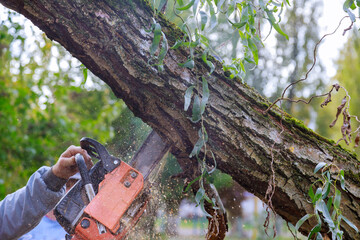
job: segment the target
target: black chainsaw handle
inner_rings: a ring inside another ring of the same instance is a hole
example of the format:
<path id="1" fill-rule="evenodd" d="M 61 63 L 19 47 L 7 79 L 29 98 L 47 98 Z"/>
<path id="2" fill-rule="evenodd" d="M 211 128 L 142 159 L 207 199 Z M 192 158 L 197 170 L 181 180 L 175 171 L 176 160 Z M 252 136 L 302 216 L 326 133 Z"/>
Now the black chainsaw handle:
<path id="1" fill-rule="evenodd" d="M 109 153 L 103 145 L 95 140 L 90 138 L 84 137 L 80 140 L 80 144 L 81 148 L 85 149 L 89 155 L 98 159 L 102 162 L 104 169 L 108 172 L 110 172 L 120 165 L 121 161 L 121 160 L 109 154 Z"/>
<path id="2" fill-rule="evenodd" d="M 81 178 L 83 181 L 84 185 L 92 183 L 91 182 L 90 175 L 89 175 L 85 161 L 83 157 L 80 153 L 79 153 L 75 155 L 75 160 L 78 167 L 79 173 L 80 171 Z"/>
<path id="3" fill-rule="evenodd" d="M 83 137 L 82 139 L 81 137 L 80 144 L 81 148 L 85 149 L 91 157 L 94 157 L 100 160 L 103 157 L 110 156 L 110 155 L 104 146 L 100 143 L 93 139 L 85 137 Z"/>

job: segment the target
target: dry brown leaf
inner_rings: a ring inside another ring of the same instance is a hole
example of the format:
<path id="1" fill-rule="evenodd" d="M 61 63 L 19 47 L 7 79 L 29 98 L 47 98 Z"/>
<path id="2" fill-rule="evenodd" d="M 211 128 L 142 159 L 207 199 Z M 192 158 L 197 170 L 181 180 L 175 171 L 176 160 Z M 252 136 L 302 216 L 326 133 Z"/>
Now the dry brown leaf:
<path id="1" fill-rule="evenodd" d="M 345 108 L 343 112 L 343 125 L 341 127 L 341 131 L 343 136 L 342 140 L 343 139 L 347 145 L 349 145 L 349 142 L 351 143 L 351 118 L 346 108 Z M 349 138 L 349 141 L 348 140 Z"/>
<path id="2" fill-rule="evenodd" d="M 341 86 L 337 83 L 335 84 L 333 84 L 333 86 L 336 90 L 337 92 L 339 90 Z"/>
<path id="3" fill-rule="evenodd" d="M 323 103 L 320 104 L 320 105 L 322 108 L 332 101 L 331 98 L 331 90 L 328 94 L 327 98 L 325 99 Z"/>
<path id="4" fill-rule="evenodd" d="M 331 123 L 329 127 L 331 128 L 332 127 L 335 125 L 341 112 L 342 112 L 343 107 L 344 108 L 347 101 L 346 96 L 345 96 L 342 101 L 341 103 L 342 104 L 338 106 L 336 115 L 336 119 Z"/>
<path id="5" fill-rule="evenodd" d="M 355 148 L 359 146 L 360 139 L 360 135 L 359 132 L 358 132 L 355 138 L 355 145 L 354 146 Z"/>

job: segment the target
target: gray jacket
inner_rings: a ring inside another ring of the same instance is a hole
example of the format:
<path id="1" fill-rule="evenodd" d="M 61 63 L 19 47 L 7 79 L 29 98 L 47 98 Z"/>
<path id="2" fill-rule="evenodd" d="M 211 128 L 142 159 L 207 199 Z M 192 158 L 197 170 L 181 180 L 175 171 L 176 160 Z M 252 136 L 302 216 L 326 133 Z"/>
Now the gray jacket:
<path id="1" fill-rule="evenodd" d="M 8 240 L 17 239 L 35 227 L 40 222 L 41 218 L 54 208 L 65 192 L 65 186 L 66 180 L 56 177 L 52 172 L 50 167 L 42 167 L 30 177 L 26 186 L 7 196 L 0 202 L 0 240 Z"/>

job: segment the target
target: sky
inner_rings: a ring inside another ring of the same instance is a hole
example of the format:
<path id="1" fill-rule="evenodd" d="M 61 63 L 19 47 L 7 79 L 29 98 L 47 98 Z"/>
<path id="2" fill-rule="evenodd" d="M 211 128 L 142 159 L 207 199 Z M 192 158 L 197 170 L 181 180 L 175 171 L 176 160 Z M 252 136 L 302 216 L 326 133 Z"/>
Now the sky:
<path id="1" fill-rule="evenodd" d="M 332 77 L 336 74 L 336 69 L 334 65 L 334 61 L 339 57 L 340 50 L 347 40 L 350 32 L 347 32 L 343 37 L 343 30 L 350 26 L 351 22 L 349 18 L 346 18 L 342 23 L 340 27 L 337 32 L 333 35 L 326 37 L 323 42 L 319 47 L 319 55 L 320 59 L 326 68 L 326 72 L 328 77 Z M 319 25 L 321 30 L 320 37 L 327 33 L 333 32 L 336 28 L 343 17 L 347 15 L 343 10 L 342 6 L 345 0 L 323 0 L 323 5 L 324 7 L 323 12 L 323 16 L 319 18 Z M 358 28 L 359 24 L 355 24 L 353 28 Z"/>

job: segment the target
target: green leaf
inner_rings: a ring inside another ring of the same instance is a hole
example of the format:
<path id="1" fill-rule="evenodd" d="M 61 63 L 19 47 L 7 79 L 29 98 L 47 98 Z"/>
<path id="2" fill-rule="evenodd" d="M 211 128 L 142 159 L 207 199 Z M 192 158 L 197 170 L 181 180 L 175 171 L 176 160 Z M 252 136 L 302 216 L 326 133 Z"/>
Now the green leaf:
<path id="1" fill-rule="evenodd" d="M 203 35 L 200 35 L 200 39 L 202 44 L 205 45 L 206 48 L 209 48 L 210 44 L 209 46 L 209 39 Z"/>
<path id="2" fill-rule="evenodd" d="M 328 195 L 330 192 L 331 186 L 330 182 L 326 182 L 325 186 L 322 192 L 322 199 L 325 199 Z"/>
<path id="3" fill-rule="evenodd" d="M 190 59 L 189 59 L 184 63 L 178 63 L 179 66 L 184 67 L 191 69 L 194 68 L 195 64 L 194 60 Z"/>
<path id="4" fill-rule="evenodd" d="M 191 121 L 194 123 L 198 122 L 201 118 L 200 101 L 200 99 L 198 95 L 196 93 L 195 95 L 192 111 L 192 116 Z"/>
<path id="5" fill-rule="evenodd" d="M 207 14 L 205 13 L 207 12 L 201 11 L 200 10 L 201 22 L 201 31 L 203 31 L 207 22 L 208 18 Z"/>
<path id="6" fill-rule="evenodd" d="M 357 227 L 350 221 L 345 217 L 342 215 L 341 214 L 341 218 L 352 228 L 358 233 L 359 231 Z"/>
<path id="7" fill-rule="evenodd" d="M 204 145 L 204 142 L 202 138 L 199 138 L 195 145 L 194 146 L 192 151 L 189 156 L 190 158 L 194 156 L 198 156 L 199 152 L 200 154 L 201 149 Z"/>
<path id="8" fill-rule="evenodd" d="M 308 191 L 308 195 L 310 196 L 311 200 L 313 200 L 315 195 L 314 194 L 312 185 L 310 185 L 310 187 Z"/>
<path id="9" fill-rule="evenodd" d="M 153 56 L 154 56 L 155 53 L 158 48 L 162 34 L 161 27 L 159 23 L 156 23 L 154 29 L 154 38 L 151 46 L 150 47 L 150 55 Z"/>
<path id="10" fill-rule="evenodd" d="M 168 51 L 168 44 L 167 39 L 164 33 L 162 32 L 161 31 L 162 37 L 162 46 L 158 57 L 159 63 L 158 63 L 163 69 L 163 61 Z"/>
<path id="11" fill-rule="evenodd" d="M 205 193 L 204 197 L 204 201 L 205 199 L 208 203 L 213 204 L 214 203 L 213 200 L 211 200 Z M 213 199 L 214 199 L 214 198 L 213 197 Z"/>
<path id="12" fill-rule="evenodd" d="M 209 4 L 210 12 L 210 26 L 208 30 L 209 31 L 211 31 L 217 24 L 217 19 L 215 11 L 211 0 L 207 0 L 208 6 Z"/>
<path id="13" fill-rule="evenodd" d="M 280 27 L 278 23 L 276 23 L 276 20 L 273 14 L 273 12 L 267 9 L 265 9 L 266 14 L 267 12 L 268 19 L 270 23 L 278 33 L 285 37 L 288 41 L 289 38 L 288 35 L 283 32 Z"/>
<path id="14" fill-rule="evenodd" d="M 218 1 L 218 3 L 216 5 L 218 11 L 220 11 L 225 1 L 226 0 L 222 0 Z"/>
<path id="15" fill-rule="evenodd" d="M 345 11 L 350 8 L 351 8 L 354 3 L 354 0 L 346 0 L 343 5 L 343 10 Z"/>
<path id="16" fill-rule="evenodd" d="M 249 17 L 249 13 L 248 8 L 249 8 L 247 4 L 242 10 L 241 13 L 240 23 L 246 23 L 244 24 L 248 23 Z"/>
<path id="17" fill-rule="evenodd" d="M 181 40 L 177 40 L 173 46 L 172 45 L 171 49 L 176 49 L 183 45 L 184 42 Z"/>
<path id="18" fill-rule="evenodd" d="M 201 200 L 203 200 L 205 193 L 205 189 L 200 187 L 197 192 L 195 196 L 195 200 L 197 204 L 198 205 L 199 205 Z"/>
<path id="19" fill-rule="evenodd" d="M 209 90 L 207 81 L 203 76 L 202 78 L 202 96 L 200 108 L 200 114 L 202 115 L 204 113 L 206 105 L 208 101 L 209 97 L 210 93 L 209 95 Z"/>
<path id="20" fill-rule="evenodd" d="M 212 216 L 208 213 L 206 211 L 204 205 L 204 201 L 201 201 L 200 204 L 201 209 L 205 215 L 207 217 L 212 218 Z"/>
<path id="21" fill-rule="evenodd" d="M 323 238 L 320 233 L 317 233 L 316 240 L 323 240 Z"/>
<path id="22" fill-rule="evenodd" d="M 350 8 L 353 10 L 357 9 L 356 8 L 356 6 L 354 2 L 353 3 Z"/>
<path id="23" fill-rule="evenodd" d="M 81 64 L 80 68 L 81 67 L 82 68 L 82 72 L 84 77 L 84 79 L 81 84 L 82 85 L 84 85 L 86 83 L 88 76 L 88 69 L 84 66 L 86 65 Z"/>
<path id="24" fill-rule="evenodd" d="M 253 55 L 254 60 L 257 66 L 258 62 L 258 50 L 256 45 L 252 40 L 251 38 L 248 38 L 248 45 Z"/>
<path id="25" fill-rule="evenodd" d="M 193 14 L 196 15 L 197 13 L 197 11 L 200 0 L 195 0 L 194 4 L 193 5 Z"/>
<path id="26" fill-rule="evenodd" d="M 321 228 L 321 224 L 317 224 L 310 232 L 308 236 L 308 239 L 311 239 L 312 236 L 317 233 L 320 232 Z"/>
<path id="27" fill-rule="evenodd" d="M 229 20 L 228 20 L 232 25 L 234 28 L 240 29 L 241 27 L 245 26 L 246 22 L 244 22 L 234 23 Z"/>
<path id="28" fill-rule="evenodd" d="M 184 100 L 185 101 L 184 104 L 184 111 L 187 111 L 190 105 L 193 92 L 194 86 L 192 86 L 188 88 L 185 93 Z"/>
<path id="29" fill-rule="evenodd" d="M 257 63 L 252 59 L 247 57 L 246 58 L 245 56 L 244 60 L 250 63 L 255 64 Z"/>
<path id="30" fill-rule="evenodd" d="M 319 187 L 316 192 L 314 198 L 312 202 L 315 203 L 316 202 L 321 198 L 322 194 L 322 188 Z"/>
<path id="31" fill-rule="evenodd" d="M 229 17 L 235 10 L 235 9 L 233 5 L 230 5 L 230 7 L 229 5 L 226 13 L 226 15 L 229 19 Z"/>
<path id="32" fill-rule="evenodd" d="M 295 228 L 297 232 L 298 230 L 303 223 L 311 217 L 314 215 L 312 214 L 307 214 L 301 218 L 301 219 L 296 223 Z"/>
<path id="33" fill-rule="evenodd" d="M 184 4 L 183 0 L 179 0 L 175 1 L 177 2 L 179 6 L 183 6 Z"/>
<path id="34" fill-rule="evenodd" d="M 348 9 L 346 11 L 348 14 L 352 22 L 355 22 L 356 21 L 356 17 L 355 16 L 351 11 L 352 10 Z"/>
<path id="35" fill-rule="evenodd" d="M 197 177 L 188 184 L 184 191 L 185 193 L 188 192 L 192 184 L 199 180 L 202 176 L 203 175 L 201 175 Z"/>
<path id="36" fill-rule="evenodd" d="M 316 172 L 317 172 L 325 166 L 327 164 L 325 162 L 321 162 L 317 164 L 314 170 L 314 174 L 316 174 Z"/>
<path id="37" fill-rule="evenodd" d="M 212 74 L 212 73 L 215 69 L 215 67 L 213 63 L 211 61 L 207 60 L 207 54 L 205 51 L 202 55 L 202 59 L 207 65 L 210 69 L 209 75 Z"/>
<path id="38" fill-rule="evenodd" d="M 341 193 L 337 188 L 335 191 L 335 196 L 334 203 L 333 203 L 335 208 L 338 209 L 340 208 L 341 198 Z"/>
<path id="39" fill-rule="evenodd" d="M 202 138 L 204 141 L 205 142 L 209 141 L 208 140 L 208 136 L 207 132 L 204 127 L 203 127 L 199 129 L 198 134 L 199 138 Z"/>
<path id="40" fill-rule="evenodd" d="M 336 227 L 335 226 L 335 225 L 332 219 L 328 210 L 327 206 L 323 200 L 321 200 L 321 201 L 317 203 L 317 207 L 318 209 L 322 214 L 324 218 L 324 220 L 328 225 L 331 229 Z"/>
<path id="41" fill-rule="evenodd" d="M 340 183 L 341 187 L 345 192 L 346 190 L 345 185 L 344 170 L 341 170 L 340 173 Z"/>
<path id="42" fill-rule="evenodd" d="M 338 240 L 342 240 L 343 238 L 343 231 L 338 231 L 336 235 L 336 239 Z"/>
<path id="43" fill-rule="evenodd" d="M 178 7 L 177 10 L 183 11 L 188 9 L 192 6 L 194 5 L 195 1 L 196 0 L 191 0 L 188 4 L 182 7 Z"/>
<path id="44" fill-rule="evenodd" d="M 328 211 L 330 212 L 332 204 L 333 199 L 332 195 L 331 197 L 329 197 L 327 204 Z"/>

